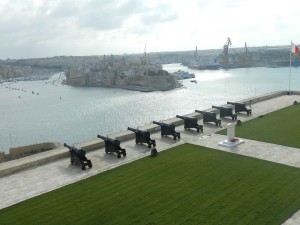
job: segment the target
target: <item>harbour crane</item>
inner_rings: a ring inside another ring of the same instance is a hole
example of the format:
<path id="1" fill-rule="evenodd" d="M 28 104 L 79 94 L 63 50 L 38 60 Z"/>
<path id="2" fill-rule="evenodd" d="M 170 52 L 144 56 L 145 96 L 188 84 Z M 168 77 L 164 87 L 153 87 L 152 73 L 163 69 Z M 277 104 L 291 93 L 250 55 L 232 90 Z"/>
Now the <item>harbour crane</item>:
<path id="1" fill-rule="evenodd" d="M 223 60 L 223 66 L 224 68 L 228 68 L 229 63 L 229 59 L 228 52 L 229 45 L 232 45 L 231 41 L 232 40 L 228 37 L 226 42 L 224 46 L 223 47 L 223 53 L 224 51 Z"/>

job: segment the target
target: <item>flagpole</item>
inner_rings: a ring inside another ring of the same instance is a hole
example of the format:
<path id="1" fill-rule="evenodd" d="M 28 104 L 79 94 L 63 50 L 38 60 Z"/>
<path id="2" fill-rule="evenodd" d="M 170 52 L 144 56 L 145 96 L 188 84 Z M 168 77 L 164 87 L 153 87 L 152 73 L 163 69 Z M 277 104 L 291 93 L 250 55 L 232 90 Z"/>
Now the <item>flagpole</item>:
<path id="1" fill-rule="evenodd" d="M 290 65 L 289 78 L 289 93 L 287 94 L 290 94 L 290 89 L 291 75 L 291 57 L 292 53 L 290 48 Z M 291 45 L 292 47 L 292 43 L 291 41 Z"/>

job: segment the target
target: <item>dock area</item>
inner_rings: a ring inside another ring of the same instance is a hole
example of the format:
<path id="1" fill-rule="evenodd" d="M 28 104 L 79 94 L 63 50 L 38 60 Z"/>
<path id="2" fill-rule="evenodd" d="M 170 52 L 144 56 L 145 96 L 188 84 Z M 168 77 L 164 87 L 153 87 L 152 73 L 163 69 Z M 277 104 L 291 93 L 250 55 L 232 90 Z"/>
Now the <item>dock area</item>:
<path id="1" fill-rule="evenodd" d="M 106 154 L 104 150 L 104 141 L 97 139 L 78 144 L 77 147 L 81 147 L 87 151 L 87 158 L 92 160 L 93 166 L 91 169 L 81 170 L 79 166 L 70 165 L 70 161 L 68 149 L 63 147 L 34 155 L 0 164 L 0 210 L 17 203 L 75 182 L 128 163 L 144 157 L 150 157 L 150 149 L 144 144 L 135 144 L 134 133 L 130 131 L 125 131 L 109 136 L 121 140 L 121 147 L 126 149 L 127 153 L 126 157 L 117 158 L 115 154 Z M 243 155 L 287 165 L 300 168 L 300 149 L 262 142 L 244 139 L 245 143 L 233 148 L 228 148 L 217 145 L 227 136 L 216 134 L 216 132 L 226 127 L 228 123 L 232 123 L 232 119 L 222 119 L 222 123 L 221 127 L 210 124 L 203 124 L 204 131 L 199 133 L 194 130 L 185 130 L 182 121 L 177 118 L 172 118 L 164 122 L 176 124 L 176 130 L 182 134 L 180 140 L 175 140 L 171 137 L 161 137 L 160 132 L 157 125 L 151 124 L 139 128 L 151 131 L 151 138 L 156 140 L 156 147 L 159 152 L 163 151 L 172 147 L 186 143 L 190 143 L 232 153 Z M 244 122 L 265 114 L 284 108 L 293 104 L 294 101 L 300 102 L 300 93 L 282 94 L 274 93 L 270 95 L 261 96 L 250 100 L 244 100 L 247 104 L 251 103 L 252 115 L 238 114 L 238 119 Z M 284 223 L 285 225 L 300 224 L 300 210 Z M 198 117 L 200 125 L 202 123 L 201 116 L 197 113 L 191 113 L 189 115 Z"/>

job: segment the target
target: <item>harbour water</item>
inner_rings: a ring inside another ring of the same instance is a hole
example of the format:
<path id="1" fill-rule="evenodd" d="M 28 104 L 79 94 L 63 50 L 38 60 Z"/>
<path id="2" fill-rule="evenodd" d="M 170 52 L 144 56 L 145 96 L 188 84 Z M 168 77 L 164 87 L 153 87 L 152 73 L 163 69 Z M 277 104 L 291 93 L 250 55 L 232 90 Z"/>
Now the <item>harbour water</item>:
<path id="1" fill-rule="evenodd" d="M 187 114 L 192 112 L 196 109 L 203 110 L 209 108 L 213 105 L 221 105 L 229 101 L 235 101 L 275 91 L 289 89 L 289 67 L 275 68 L 246 68 L 227 70 L 205 71 L 192 70 L 178 64 L 165 64 L 164 69 L 170 72 L 174 72 L 180 69 L 194 73 L 197 83 L 190 82 L 191 79 L 181 81 L 185 88 L 162 92 L 154 92 L 146 93 L 121 89 L 92 87 L 88 88 L 62 85 L 61 80 L 65 77 L 61 74 L 55 75 L 48 80 L 8 82 L 0 84 L 0 113 L 1 117 L 0 132 L 0 151 L 8 151 L 9 148 L 50 141 L 66 142 L 72 144 L 96 138 L 97 134 L 106 135 L 116 132 L 126 130 L 128 126 L 135 127 L 151 123 L 154 120 L 162 120 L 174 117 L 178 114 Z M 290 90 L 300 90 L 300 68 L 292 68 Z"/>

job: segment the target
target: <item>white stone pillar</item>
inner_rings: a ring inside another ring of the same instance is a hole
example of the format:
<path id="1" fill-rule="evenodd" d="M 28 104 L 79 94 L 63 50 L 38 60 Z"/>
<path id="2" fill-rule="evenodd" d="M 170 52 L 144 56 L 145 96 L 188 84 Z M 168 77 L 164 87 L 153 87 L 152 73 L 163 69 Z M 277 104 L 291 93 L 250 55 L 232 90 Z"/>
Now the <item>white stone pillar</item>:
<path id="1" fill-rule="evenodd" d="M 225 147 L 231 148 L 236 146 L 242 143 L 244 143 L 244 140 L 239 139 L 235 137 L 235 123 L 229 123 L 227 126 L 227 139 L 221 142 L 220 141 L 218 145 Z"/>
<path id="2" fill-rule="evenodd" d="M 229 123 L 227 126 L 227 140 L 228 142 L 233 140 L 234 138 L 235 140 L 235 123 Z"/>

